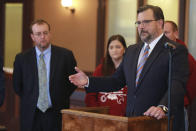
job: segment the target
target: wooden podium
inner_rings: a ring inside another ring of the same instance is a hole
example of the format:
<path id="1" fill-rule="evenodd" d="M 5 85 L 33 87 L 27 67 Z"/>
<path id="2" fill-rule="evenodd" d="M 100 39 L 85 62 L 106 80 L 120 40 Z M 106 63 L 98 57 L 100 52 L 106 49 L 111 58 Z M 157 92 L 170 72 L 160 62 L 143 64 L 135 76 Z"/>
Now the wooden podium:
<path id="1" fill-rule="evenodd" d="M 99 113 L 91 113 L 93 112 L 97 112 L 97 108 L 81 108 L 79 109 L 69 109 L 61 110 L 62 116 L 62 131 L 167 131 L 167 118 L 164 118 L 160 120 L 158 120 L 154 118 L 145 116 L 137 117 L 127 117 L 115 116 L 104 114 L 108 112 L 98 110 Z M 106 110 L 102 108 L 101 110 Z M 103 114 L 98 114 L 100 113 L 105 113 Z"/>

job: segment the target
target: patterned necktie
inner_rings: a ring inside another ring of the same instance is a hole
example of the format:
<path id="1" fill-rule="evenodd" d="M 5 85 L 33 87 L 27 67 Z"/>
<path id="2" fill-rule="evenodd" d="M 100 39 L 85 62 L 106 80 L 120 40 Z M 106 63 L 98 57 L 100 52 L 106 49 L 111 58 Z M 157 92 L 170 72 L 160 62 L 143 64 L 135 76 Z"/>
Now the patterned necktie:
<path id="1" fill-rule="evenodd" d="M 47 77 L 46 66 L 44 61 L 44 57 L 43 59 L 44 55 L 43 54 L 40 54 L 39 58 L 40 57 L 38 66 L 38 70 L 39 84 L 39 91 L 38 104 L 38 108 L 43 112 L 44 112 L 48 109 L 49 105 L 48 97 L 47 88 Z"/>
<path id="2" fill-rule="evenodd" d="M 144 50 L 142 56 L 142 57 L 137 67 L 137 71 L 136 80 L 136 87 L 137 87 L 139 80 L 139 78 L 140 76 L 145 63 L 148 57 L 148 53 L 150 48 L 149 45 L 147 45 Z"/>

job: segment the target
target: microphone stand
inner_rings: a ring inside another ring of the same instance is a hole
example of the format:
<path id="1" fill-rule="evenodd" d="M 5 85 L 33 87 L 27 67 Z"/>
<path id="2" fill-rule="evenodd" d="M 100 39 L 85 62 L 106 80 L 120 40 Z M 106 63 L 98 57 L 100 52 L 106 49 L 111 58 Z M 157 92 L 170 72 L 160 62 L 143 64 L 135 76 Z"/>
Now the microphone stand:
<path id="1" fill-rule="evenodd" d="M 168 51 L 169 55 L 169 65 L 168 80 L 168 131 L 170 131 L 170 119 L 171 115 L 170 117 L 171 111 L 171 92 L 172 80 L 171 82 L 172 76 L 172 52 L 173 48 L 169 48 L 168 50 L 170 51 Z"/>

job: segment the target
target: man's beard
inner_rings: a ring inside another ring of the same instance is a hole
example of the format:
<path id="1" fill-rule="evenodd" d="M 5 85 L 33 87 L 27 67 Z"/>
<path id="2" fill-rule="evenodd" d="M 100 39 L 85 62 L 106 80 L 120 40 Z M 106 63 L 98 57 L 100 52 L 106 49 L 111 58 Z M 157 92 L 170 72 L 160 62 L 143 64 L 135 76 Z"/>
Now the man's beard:
<path id="1" fill-rule="evenodd" d="M 147 43 L 151 42 L 152 38 L 152 35 L 147 31 L 141 30 L 140 34 L 139 34 L 142 41 Z M 142 38 L 142 33 L 144 33 L 149 34 L 147 36 L 143 37 Z"/>
<path id="2" fill-rule="evenodd" d="M 44 49 L 48 48 L 48 47 L 50 43 L 48 43 L 42 44 L 41 42 L 38 44 L 39 48 Z"/>

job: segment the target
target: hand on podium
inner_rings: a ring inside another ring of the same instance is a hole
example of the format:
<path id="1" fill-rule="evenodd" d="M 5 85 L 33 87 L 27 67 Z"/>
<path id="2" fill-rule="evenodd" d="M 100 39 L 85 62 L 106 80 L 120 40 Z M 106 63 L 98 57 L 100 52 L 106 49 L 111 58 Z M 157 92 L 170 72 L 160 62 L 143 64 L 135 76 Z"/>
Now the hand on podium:
<path id="1" fill-rule="evenodd" d="M 158 107 L 152 106 L 145 112 L 144 113 L 145 116 L 149 116 L 154 117 L 159 120 L 160 119 L 164 117 L 165 117 L 165 113 L 164 112 L 161 108 L 162 107 L 156 106 Z"/>
<path id="2" fill-rule="evenodd" d="M 69 77 L 70 82 L 79 87 L 83 87 L 87 85 L 88 85 L 88 76 L 82 71 L 77 67 L 75 67 L 75 71 L 76 69 L 77 73 L 73 75 L 71 75 Z"/>

